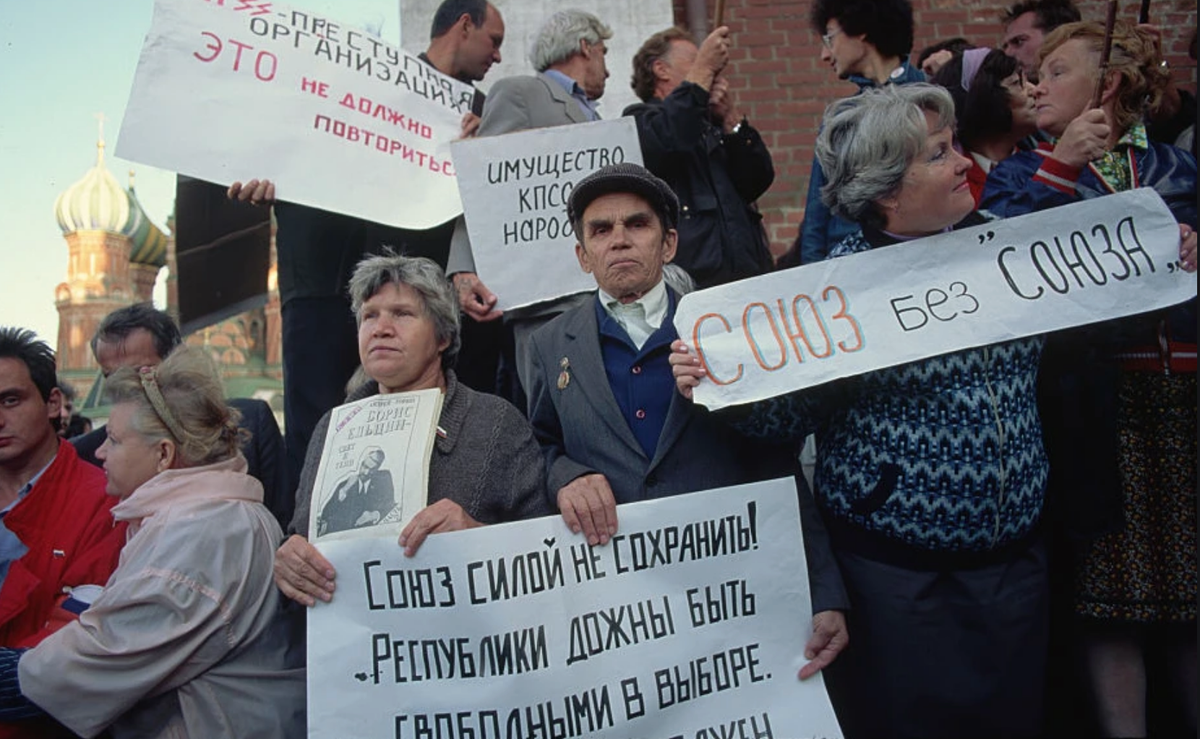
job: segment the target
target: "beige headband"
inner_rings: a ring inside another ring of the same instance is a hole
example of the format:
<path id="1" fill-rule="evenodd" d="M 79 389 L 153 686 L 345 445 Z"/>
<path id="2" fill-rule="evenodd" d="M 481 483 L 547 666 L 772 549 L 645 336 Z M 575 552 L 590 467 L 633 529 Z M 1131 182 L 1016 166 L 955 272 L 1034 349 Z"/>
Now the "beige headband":
<path id="1" fill-rule="evenodd" d="M 139 369 L 139 375 L 143 389 L 155 412 L 178 442 L 182 443 L 186 436 L 179 424 L 169 410 L 156 380 L 156 369 L 151 366 L 144 366 Z"/>

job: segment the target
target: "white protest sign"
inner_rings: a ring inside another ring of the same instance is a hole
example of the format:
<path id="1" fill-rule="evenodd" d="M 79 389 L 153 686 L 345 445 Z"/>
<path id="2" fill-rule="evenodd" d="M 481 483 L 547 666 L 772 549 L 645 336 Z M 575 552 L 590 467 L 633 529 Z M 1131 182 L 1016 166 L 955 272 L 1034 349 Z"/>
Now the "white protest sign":
<path id="1" fill-rule="evenodd" d="M 454 142 L 452 149 L 477 274 L 499 298 L 497 308 L 507 309 L 595 289 L 594 278 L 581 270 L 574 251 L 575 237 L 565 211 L 574 183 L 606 164 L 624 162 L 643 163 L 635 122 L 630 116 L 612 120 L 536 129 Z"/>
<path id="2" fill-rule="evenodd" d="M 1196 296 L 1196 280 L 1178 266 L 1179 226 L 1159 196 L 1152 189 L 1140 189 L 835 259 L 692 293 L 680 300 L 674 322 L 680 336 L 703 360 L 709 375 L 695 390 L 695 401 L 712 409 L 764 399 L 840 378 L 960 350 L 1167 307 Z"/>
<path id="3" fill-rule="evenodd" d="M 812 622 L 795 484 L 787 479 L 619 506 L 620 532 L 607 546 L 591 547 L 567 529 L 559 516 L 431 536 L 411 560 L 392 539 L 337 540 L 317 545 L 338 571 L 337 590 L 332 602 L 308 611 L 308 736 L 479 739 L 678 737 L 841 737 L 820 675 L 800 683 L 797 677 Z"/>
<path id="4" fill-rule="evenodd" d="M 152 25 L 140 58 L 115 153 L 120 157 L 222 184 L 261 177 L 276 181 L 279 198 L 388 224 L 418 229 L 432 227 L 457 216 L 461 210 L 448 143 L 459 135 L 462 115 L 471 110 L 474 88 L 444 76 L 415 57 L 361 31 L 267 0 L 156 0 Z"/>

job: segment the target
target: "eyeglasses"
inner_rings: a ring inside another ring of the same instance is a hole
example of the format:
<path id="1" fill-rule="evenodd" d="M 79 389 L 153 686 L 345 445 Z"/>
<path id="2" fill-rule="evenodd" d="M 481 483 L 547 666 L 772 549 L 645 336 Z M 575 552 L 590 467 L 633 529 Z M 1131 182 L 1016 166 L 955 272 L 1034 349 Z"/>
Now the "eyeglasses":
<path id="1" fill-rule="evenodd" d="M 838 34 L 842 32 L 842 29 L 838 28 L 831 31 L 821 36 L 822 41 L 827 49 L 831 49 L 832 47 L 833 38 Z"/>

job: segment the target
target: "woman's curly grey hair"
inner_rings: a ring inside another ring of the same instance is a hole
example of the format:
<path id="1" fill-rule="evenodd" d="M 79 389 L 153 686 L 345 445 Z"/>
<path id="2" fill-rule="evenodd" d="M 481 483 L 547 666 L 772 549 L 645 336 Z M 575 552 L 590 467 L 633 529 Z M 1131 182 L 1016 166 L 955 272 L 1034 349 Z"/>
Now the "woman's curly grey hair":
<path id="1" fill-rule="evenodd" d="M 886 220 L 879 201 L 898 192 L 909 167 L 925 148 L 929 131 L 924 114 L 927 110 L 936 116 L 938 129 L 954 126 L 954 108 L 950 93 L 938 86 L 919 83 L 867 90 L 859 95 L 834 102 L 827 107 L 816 145 L 816 156 L 828 180 L 821 190 L 821 200 L 838 216 L 858 224 L 882 228 Z"/>

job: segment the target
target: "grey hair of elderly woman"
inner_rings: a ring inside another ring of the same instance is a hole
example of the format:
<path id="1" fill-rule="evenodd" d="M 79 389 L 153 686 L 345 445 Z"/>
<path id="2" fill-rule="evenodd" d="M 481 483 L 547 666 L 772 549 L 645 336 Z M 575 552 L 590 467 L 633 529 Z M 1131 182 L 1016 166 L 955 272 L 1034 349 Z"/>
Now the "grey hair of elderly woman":
<path id="1" fill-rule="evenodd" d="M 827 107 L 821 132 L 816 143 L 816 156 L 828 180 L 821 190 L 821 200 L 838 216 L 858 224 L 882 228 L 887 220 L 878 201 L 898 193 L 909 167 L 925 149 L 930 131 L 923 113 L 927 111 L 935 115 L 938 129 L 955 126 L 953 99 L 945 89 L 929 84 L 915 83 L 868 90 L 859 95 L 835 102 Z"/>
<path id="2" fill-rule="evenodd" d="M 387 284 L 407 285 L 415 290 L 421 298 L 425 315 L 433 321 L 437 341 L 448 341 L 448 346 L 441 356 L 442 370 L 453 369 L 461 346 L 459 305 L 451 286 L 440 267 L 429 258 L 388 255 L 369 256 L 358 263 L 349 282 L 350 304 L 360 326 L 362 305 Z"/>
<path id="3" fill-rule="evenodd" d="M 581 52 L 579 44 L 580 40 L 585 40 L 590 46 L 612 37 L 612 30 L 594 15 L 580 9 L 567 9 L 556 12 L 547 18 L 537 32 L 531 43 L 529 51 L 529 60 L 536 71 L 543 72 L 553 65 L 569 58 L 573 55 Z"/>
<path id="4" fill-rule="evenodd" d="M 169 354 L 162 363 L 153 368 L 121 367 L 105 380 L 105 391 L 111 404 L 131 403 L 137 406 L 132 416 L 132 428 L 147 439 L 169 439 L 175 443 L 177 457 L 182 467 L 204 466 L 228 459 L 239 453 L 239 445 L 246 433 L 238 428 L 239 413 L 226 403 L 224 390 L 216 364 L 202 349 L 180 346 Z M 161 397 L 161 406 L 156 407 L 155 392 Z"/>

